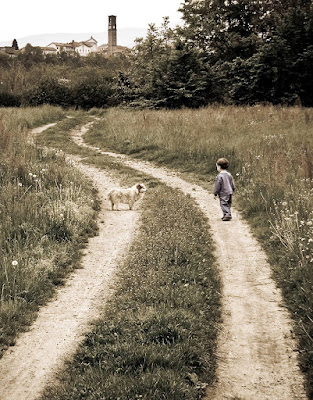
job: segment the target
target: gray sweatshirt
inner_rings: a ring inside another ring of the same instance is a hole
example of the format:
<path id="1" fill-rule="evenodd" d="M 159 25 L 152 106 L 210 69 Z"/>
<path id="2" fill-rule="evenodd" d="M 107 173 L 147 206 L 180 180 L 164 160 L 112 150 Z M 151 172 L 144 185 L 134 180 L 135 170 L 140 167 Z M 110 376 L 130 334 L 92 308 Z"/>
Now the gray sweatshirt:
<path id="1" fill-rule="evenodd" d="M 226 170 L 221 172 L 217 175 L 215 182 L 214 191 L 214 195 L 220 195 L 218 196 L 228 195 L 232 194 L 235 190 L 235 188 L 232 175 L 227 171 Z"/>

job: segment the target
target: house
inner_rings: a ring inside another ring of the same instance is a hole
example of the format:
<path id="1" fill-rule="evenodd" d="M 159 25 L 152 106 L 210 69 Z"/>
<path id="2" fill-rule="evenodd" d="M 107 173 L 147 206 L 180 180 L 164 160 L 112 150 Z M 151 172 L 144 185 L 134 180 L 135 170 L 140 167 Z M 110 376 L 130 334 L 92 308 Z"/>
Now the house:
<path id="1" fill-rule="evenodd" d="M 19 52 L 19 50 L 17 50 L 13 47 L 6 46 L 4 47 L 0 47 L 0 53 L 8 55 L 9 57 L 13 57 L 17 56 L 17 55 Z"/>
<path id="2" fill-rule="evenodd" d="M 64 51 L 64 52 L 69 53 L 74 53 L 75 50 L 72 44 L 73 43 L 66 43 L 52 42 L 47 46 L 43 48 L 42 49 L 45 55 L 46 54 L 58 54 Z"/>
<path id="3" fill-rule="evenodd" d="M 53 42 L 47 46 L 42 48 L 44 54 L 58 54 L 62 52 L 65 52 L 69 54 L 74 54 L 75 52 L 82 56 L 88 56 L 91 52 L 96 52 L 97 46 L 97 41 L 93 37 L 89 37 L 91 38 L 85 41 L 77 42 L 73 41 L 69 43 L 65 43 Z"/>
<path id="4" fill-rule="evenodd" d="M 82 56 L 88 56 L 89 54 L 97 52 L 97 43 L 98 43 L 91 35 L 91 38 L 86 41 L 80 42 L 76 44 L 76 52 Z"/>
<path id="5" fill-rule="evenodd" d="M 113 52 L 111 49 L 111 55 L 110 52 L 109 45 L 107 44 L 103 44 L 97 47 L 97 53 L 100 54 L 101 54 L 106 57 L 113 55 L 114 56 L 118 54 L 127 54 L 130 50 L 128 47 L 116 45 L 113 49 Z"/>
<path id="6" fill-rule="evenodd" d="M 104 57 L 108 57 L 123 53 L 124 54 L 128 53 L 129 49 L 126 47 L 117 45 L 117 37 L 116 20 L 116 16 L 109 16 L 108 37 L 108 44 L 103 44 L 99 46 L 97 41 L 91 35 L 90 39 L 84 41 L 78 42 L 73 41 L 69 43 L 63 43 L 53 42 L 46 46 L 42 48 L 44 54 L 58 54 L 62 52 L 65 52 L 69 54 L 73 54 L 77 53 L 81 56 L 85 57 L 93 53 L 103 55 Z"/>
<path id="7" fill-rule="evenodd" d="M 55 47 L 51 47 L 47 46 L 45 47 L 41 47 L 42 50 L 44 54 L 54 54 L 56 55 L 57 53 L 57 49 Z"/>

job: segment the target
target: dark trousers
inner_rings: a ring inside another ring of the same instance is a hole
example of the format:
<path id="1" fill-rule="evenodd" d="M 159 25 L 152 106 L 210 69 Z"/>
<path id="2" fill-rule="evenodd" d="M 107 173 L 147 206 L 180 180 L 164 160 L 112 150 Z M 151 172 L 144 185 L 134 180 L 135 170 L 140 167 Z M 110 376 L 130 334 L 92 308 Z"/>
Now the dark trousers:
<path id="1" fill-rule="evenodd" d="M 221 209 L 224 217 L 231 217 L 231 209 L 232 199 L 232 195 L 221 195 L 219 197 Z"/>

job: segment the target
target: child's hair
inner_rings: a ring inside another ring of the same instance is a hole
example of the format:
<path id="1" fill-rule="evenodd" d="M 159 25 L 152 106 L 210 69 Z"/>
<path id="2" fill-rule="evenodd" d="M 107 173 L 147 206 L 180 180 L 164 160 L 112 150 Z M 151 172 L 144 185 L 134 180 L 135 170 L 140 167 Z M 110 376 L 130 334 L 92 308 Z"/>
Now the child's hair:
<path id="1" fill-rule="evenodd" d="M 219 158 L 216 163 L 218 165 L 223 169 L 227 169 L 229 165 L 229 161 L 225 158 Z"/>

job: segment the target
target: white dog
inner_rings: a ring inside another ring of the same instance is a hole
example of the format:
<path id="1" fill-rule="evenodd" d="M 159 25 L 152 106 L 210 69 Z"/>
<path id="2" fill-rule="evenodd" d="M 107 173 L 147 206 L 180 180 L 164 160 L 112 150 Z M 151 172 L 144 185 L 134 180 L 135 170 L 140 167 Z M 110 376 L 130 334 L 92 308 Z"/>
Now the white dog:
<path id="1" fill-rule="evenodd" d="M 114 206 L 116 206 L 116 209 L 119 210 L 119 203 L 129 204 L 129 208 L 131 211 L 134 204 L 134 203 L 144 196 L 144 194 L 147 190 L 144 184 L 140 183 L 135 185 L 130 188 L 126 189 L 115 189 L 111 190 L 108 194 L 108 198 L 111 202 L 112 210 L 114 210 Z"/>

